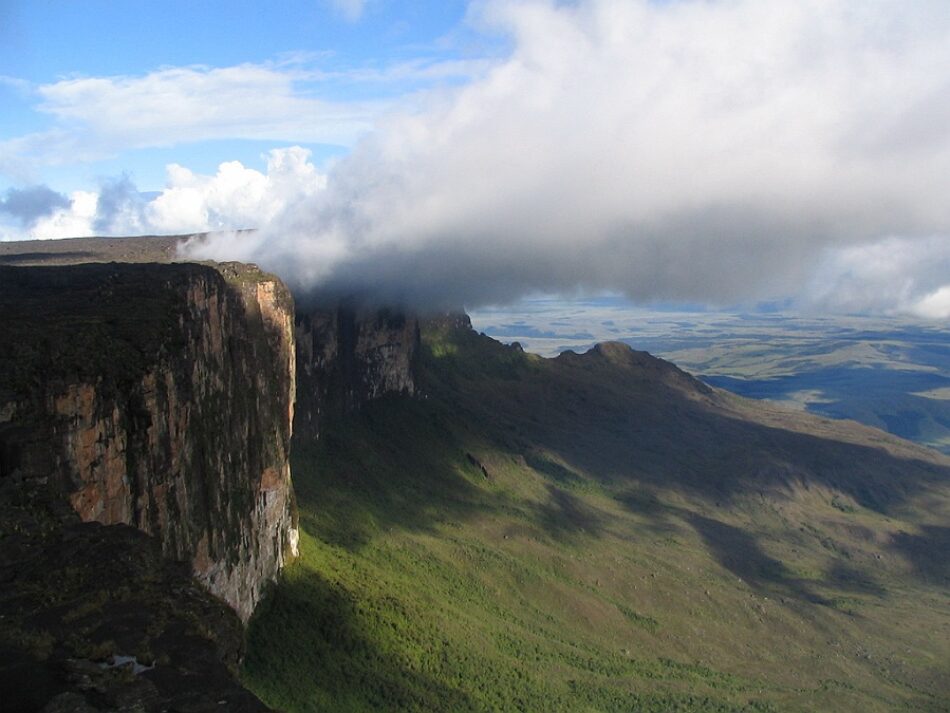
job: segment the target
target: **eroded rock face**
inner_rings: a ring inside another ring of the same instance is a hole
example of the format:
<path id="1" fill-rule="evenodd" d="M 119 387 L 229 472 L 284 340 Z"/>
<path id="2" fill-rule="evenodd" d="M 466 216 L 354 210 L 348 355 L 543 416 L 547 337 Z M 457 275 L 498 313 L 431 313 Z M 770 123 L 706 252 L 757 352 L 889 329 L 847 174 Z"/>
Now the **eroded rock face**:
<path id="1" fill-rule="evenodd" d="M 416 390 L 416 361 L 420 346 L 419 322 L 415 317 L 386 310 L 357 310 L 344 307 L 310 310 L 297 315 L 296 334 L 298 379 L 298 396 L 295 428 L 298 433 L 311 437 L 319 437 L 321 425 L 328 417 L 358 410 L 362 404 L 390 393 L 414 394 Z"/>
<path id="2" fill-rule="evenodd" d="M 288 461 L 295 388 L 293 301 L 283 284 L 251 267 L 232 264 L 218 266 L 109 264 L 60 267 L 0 268 L 0 442 L 0 478 L 48 481 L 53 490 L 64 494 L 83 521 L 131 525 L 157 538 L 166 557 L 190 562 L 195 577 L 247 620 L 268 583 L 296 551 L 296 516 Z"/>

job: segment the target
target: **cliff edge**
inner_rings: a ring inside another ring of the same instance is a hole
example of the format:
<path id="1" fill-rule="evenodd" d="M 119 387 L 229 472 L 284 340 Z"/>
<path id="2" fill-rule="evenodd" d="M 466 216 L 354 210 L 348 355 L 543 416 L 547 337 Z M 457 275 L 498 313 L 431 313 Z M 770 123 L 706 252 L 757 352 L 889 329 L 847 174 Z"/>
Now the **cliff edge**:
<path id="1" fill-rule="evenodd" d="M 0 432 L 0 480 L 42 484 L 67 500 L 83 521 L 131 525 L 157 539 L 167 559 L 188 561 L 195 577 L 247 621 L 266 587 L 296 550 L 296 515 L 288 460 L 293 414 L 295 375 L 292 295 L 277 279 L 245 265 L 145 264 L 107 264 L 32 267 L 0 266 Z"/>

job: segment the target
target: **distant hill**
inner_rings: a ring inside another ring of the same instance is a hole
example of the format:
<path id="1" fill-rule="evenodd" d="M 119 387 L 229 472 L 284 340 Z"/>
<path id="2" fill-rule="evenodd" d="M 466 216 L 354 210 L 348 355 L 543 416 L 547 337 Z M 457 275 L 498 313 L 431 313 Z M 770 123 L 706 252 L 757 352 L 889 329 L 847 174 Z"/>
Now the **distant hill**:
<path id="1" fill-rule="evenodd" d="M 519 341 L 530 351 L 552 356 L 566 349 L 584 350 L 601 340 L 619 340 L 670 360 L 707 382 L 750 398 L 775 400 L 794 408 L 834 418 L 853 419 L 950 454 L 950 325 L 898 317 L 846 316 L 806 316 L 791 314 L 669 311 L 635 307 L 620 300 L 592 300 L 567 303 L 539 300 L 505 308 L 481 311 L 473 317 L 479 330 L 504 341 Z"/>

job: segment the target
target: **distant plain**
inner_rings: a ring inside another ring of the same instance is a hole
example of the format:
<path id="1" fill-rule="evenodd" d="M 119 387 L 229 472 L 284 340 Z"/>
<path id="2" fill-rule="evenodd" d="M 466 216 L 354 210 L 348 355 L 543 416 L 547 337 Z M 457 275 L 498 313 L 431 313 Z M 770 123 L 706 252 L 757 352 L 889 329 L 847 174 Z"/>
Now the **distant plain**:
<path id="1" fill-rule="evenodd" d="M 614 297 L 566 302 L 552 299 L 530 299 L 513 306 L 473 311 L 474 328 L 507 343 L 518 341 L 528 351 L 549 356 L 568 350 L 583 352 L 597 342 L 614 339 L 668 360 L 709 383 L 751 398 L 766 399 L 828 417 L 852 419 L 950 454 L 950 325 L 898 317 L 811 317 L 779 312 L 747 313 L 637 307 Z"/>

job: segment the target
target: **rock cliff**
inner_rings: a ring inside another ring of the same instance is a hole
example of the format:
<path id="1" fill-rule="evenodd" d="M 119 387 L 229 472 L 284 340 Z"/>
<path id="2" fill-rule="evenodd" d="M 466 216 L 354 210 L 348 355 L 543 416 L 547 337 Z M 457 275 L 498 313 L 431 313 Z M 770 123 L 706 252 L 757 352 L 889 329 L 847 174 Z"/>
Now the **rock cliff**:
<path id="1" fill-rule="evenodd" d="M 321 426 L 327 418 L 358 410 L 362 404 L 390 393 L 414 394 L 416 390 L 416 364 L 420 341 L 419 321 L 416 317 L 387 310 L 362 310 L 342 306 L 332 309 L 312 309 L 298 314 L 296 322 L 298 389 L 295 429 L 300 436 L 319 437 Z"/>
<path id="2" fill-rule="evenodd" d="M 196 578 L 247 620 L 266 586 L 296 549 L 296 515 L 288 461 L 295 388 L 293 299 L 281 282 L 248 265 L 114 264 L 0 268 L 0 479 L 40 483 L 67 499 L 83 521 L 131 525 L 157 539 L 166 558 L 188 561 Z"/>

